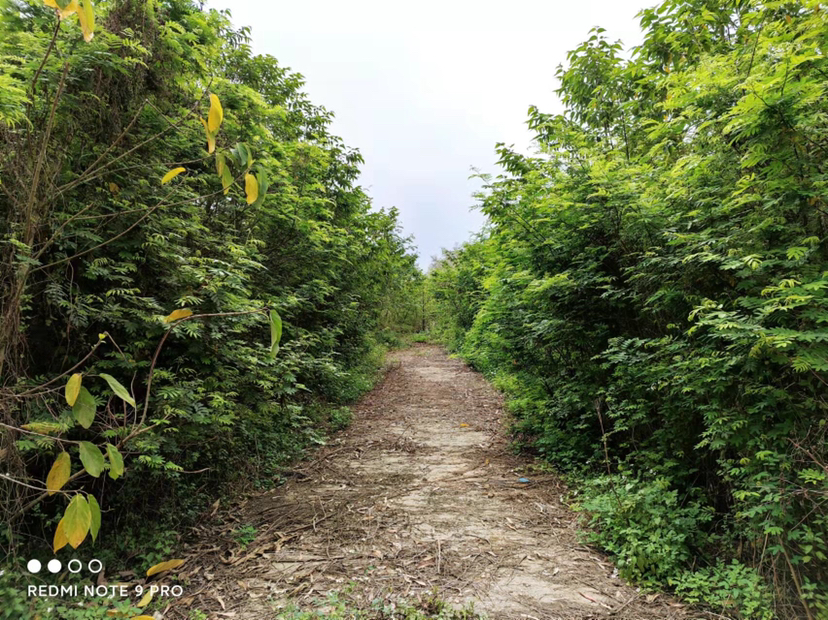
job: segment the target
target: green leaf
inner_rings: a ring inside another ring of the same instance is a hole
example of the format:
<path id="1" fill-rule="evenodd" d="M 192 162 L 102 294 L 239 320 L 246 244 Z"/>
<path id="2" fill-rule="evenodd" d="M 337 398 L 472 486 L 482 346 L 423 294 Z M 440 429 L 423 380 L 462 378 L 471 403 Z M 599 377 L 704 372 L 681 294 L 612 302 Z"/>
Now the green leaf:
<path id="1" fill-rule="evenodd" d="M 91 493 L 88 497 L 88 502 L 91 516 L 90 531 L 93 541 L 95 541 L 101 525 L 101 509 L 95 497 Z"/>
<path id="2" fill-rule="evenodd" d="M 114 445 L 107 443 L 105 446 L 106 452 L 110 462 L 109 476 L 114 480 L 124 474 L 124 463 L 122 455 Z"/>
<path id="3" fill-rule="evenodd" d="M 65 397 L 66 401 L 70 407 L 74 405 L 81 387 L 82 377 L 81 373 L 74 373 L 68 380 L 65 387 Z"/>
<path id="4" fill-rule="evenodd" d="M 83 541 L 87 535 L 91 526 L 92 517 L 90 507 L 86 499 L 82 494 L 78 493 L 73 497 L 66 510 L 62 519 L 64 531 L 69 544 L 76 549 Z"/>
<path id="5" fill-rule="evenodd" d="M 49 496 L 62 488 L 69 480 L 71 468 L 71 461 L 69 453 L 64 451 L 59 454 L 49 472 L 47 476 L 46 485 Z"/>
<path id="6" fill-rule="evenodd" d="M 271 358 L 275 357 L 279 349 L 279 344 L 282 334 L 282 321 L 280 315 L 275 310 L 271 310 L 270 313 L 271 341 L 271 347 L 270 356 Z"/>
<path id="7" fill-rule="evenodd" d="M 234 179 L 233 175 L 228 166 L 225 165 L 222 172 L 221 179 L 225 196 L 229 191 L 229 190 L 233 183 Z"/>
<path id="8" fill-rule="evenodd" d="M 259 167 L 256 175 L 256 179 L 258 184 L 258 197 L 253 206 L 260 206 L 263 202 L 267 191 L 269 187 L 269 180 L 267 172 L 263 167 Z"/>
<path id="9" fill-rule="evenodd" d="M 94 477 L 99 477 L 103 470 L 105 462 L 102 454 L 98 447 L 91 443 L 85 441 L 80 443 L 79 450 L 80 459 L 87 473 Z"/>
<path id="10" fill-rule="evenodd" d="M 123 385 L 110 375 L 105 373 L 100 373 L 99 376 L 104 379 L 115 394 L 123 400 L 134 407 L 136 406 L 136 402 Z"/>
<path id="11" fill-rule="evenodd" d="M 80 391 L 73 407 L 73 415 L 75 419 L 83 428 L 88 429 L 94 421 L 96 410 L 96 404 L 94 399 L 90 392 L 85 387 L 81 387 Z"/>

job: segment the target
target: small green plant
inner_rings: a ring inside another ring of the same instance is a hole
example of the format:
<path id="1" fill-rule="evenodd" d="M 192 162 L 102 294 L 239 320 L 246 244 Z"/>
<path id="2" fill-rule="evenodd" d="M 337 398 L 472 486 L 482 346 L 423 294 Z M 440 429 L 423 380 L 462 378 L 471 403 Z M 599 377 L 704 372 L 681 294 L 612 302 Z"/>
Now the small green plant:
<path id="1" fill-rule="evenodd" d="M 342 406 L 332 410 L 330 413 L 329 420 L 331 430 L 334 431 L 342 430 L 350 425 L 352 418 L 352 410 L 346 406 Z"/>
<path id="2" fill-rule="evenodd" d="M 242 550 L 246 549 L 255 539 L 257 534 L 257 529 L 252 525 L 248 524 L 237 529 L 232 533 L 234 539 L 239 545 Z"/>
<path id="3" fill-rule="evenodd" d="M 677 491 L 669 489 L 666 481 L 646 482 L 626 479 L 620 476 L 604 476 L 586 485 L 583 498 L 577 507 L 588 515 L 588 523 L 592 529 L 585 535 L 589 542 L 597 544 L 614 554 L 621 576 L 640 582 L 654 584 L 674 578 L 683 573 L 689 565 L 702 538 L 701 526 L 712 518 L 712 511 L 693 501 L 680 502 Z"/>
<path id="4" fill-rule="evenodd" d="M 691 603 L 703 603 L 723 613 L 747 620 L 773 620 L 774 616 L 772 611 L 773 597 L 769 589 L 755 569 L 746 566 L 734 560 L 729 564 L 721 562 L 713 566 L 694 571 L 685 571 L 674 583 L 677 593 L 685 600 Z"/>

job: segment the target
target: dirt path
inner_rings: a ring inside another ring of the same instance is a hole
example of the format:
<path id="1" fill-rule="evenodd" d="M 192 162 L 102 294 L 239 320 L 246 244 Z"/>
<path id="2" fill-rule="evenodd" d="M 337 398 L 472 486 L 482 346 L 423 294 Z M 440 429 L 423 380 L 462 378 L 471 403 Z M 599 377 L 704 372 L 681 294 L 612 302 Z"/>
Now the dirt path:
<path id="1" fill-rule="evenodd" d="M 522 482 L 516 470 L 527 462 L 511 454 L 502 431 L 502 398 L 481 376 L 433 346 L 418 346 L 390 355 L 391 368 L 382 383 L 355 408 L 353 425 L 306 463 L 282 487 L 250 498 L 223 517 L 223 526 L 206 527 L 183 576 L 189 579 L 188 595 L 172 612 L 181 614 L 189 606 L 207 611 L 211 618 L 274 619 L 287 600 L 300 602 L 323 598 L 329 590 L 344 591 L 359 606 L 374 600 L 416 599 L 434 593 L 451 602 L 475 601 L 475 608 L 499 619 L 686 618 L 683 608 L 663 596 L 647 596 L 624 584 L 605 557 L 577 542 L 574 516 L 560 501 L 563 490 L 554 477 L 528 475 L 529 482 Z M 238 541 L 244 526 L 255 526 L 255 539 L 242 548 Z"/>

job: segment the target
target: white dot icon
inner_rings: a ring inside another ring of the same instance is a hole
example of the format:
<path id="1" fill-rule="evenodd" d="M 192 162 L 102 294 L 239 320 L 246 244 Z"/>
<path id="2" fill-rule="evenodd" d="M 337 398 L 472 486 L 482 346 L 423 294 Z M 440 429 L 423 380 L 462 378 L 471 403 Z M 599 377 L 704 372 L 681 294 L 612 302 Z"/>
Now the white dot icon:
<path id="1" fill-rule="evenodd" d="M 27 568 L 30 573 L 37 573 L 41 570 L 42 566 L 41 562 L 36 559 L 31 559 L 27 564 Z"/>
<path id="2" fill-rule="evenodd" d="M 48 562 L 47 567 L 50 572 L 54 574 L 59 572 L 61 570 L 62 566 L 61 562 L 57 559 L 53 559 Z"/>

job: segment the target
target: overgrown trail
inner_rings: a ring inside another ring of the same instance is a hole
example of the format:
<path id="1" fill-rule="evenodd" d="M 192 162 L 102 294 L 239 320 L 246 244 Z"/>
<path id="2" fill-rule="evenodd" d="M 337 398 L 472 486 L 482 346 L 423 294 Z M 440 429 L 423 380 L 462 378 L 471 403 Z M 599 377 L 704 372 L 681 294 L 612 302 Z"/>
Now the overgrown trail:
<path id="1" fill-rule="evenodd" d="M 418 599 L 436 591 L 450 602 L 472 601 L 492 618 L 684 618 L 684 609 L 662 596 L 646 596 L 621 582 L 608 560 L 577 542 L 574 516 L 560 501 L 562 490 L 555 477 L 530 475 L 524 484 L 515 469 L 526 463 L 510 453 L 501 426 L 501 398 L 479 375 L 433 346 L 419 346 L 391 355 L 391 367 L 383 382 L 356 407 L 353 425 L 296 472 L 284 487 L 252 497 L 222 520 L 224 525 L 207 527 L 183 573 L 190 579 L 189 596 L 171 611 L 185 613 L 185 607 L 200 608 L 216 618 L 271 619 L 288 600 L 307 602 L 355 584 L 347 596 L 365 607 L 372 600 Z M 256 527 L 257 537 L 242 550 L 236 533 L 249 524 Z"/>

